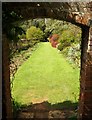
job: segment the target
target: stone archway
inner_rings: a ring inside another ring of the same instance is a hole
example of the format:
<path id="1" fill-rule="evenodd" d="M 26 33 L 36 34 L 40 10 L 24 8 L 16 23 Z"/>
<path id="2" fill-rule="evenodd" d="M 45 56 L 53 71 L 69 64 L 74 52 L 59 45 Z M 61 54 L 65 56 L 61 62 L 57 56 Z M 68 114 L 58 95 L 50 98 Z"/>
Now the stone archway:
<path id="1" fill-rule="evenodd" d="M 71 3 L 64 2 L 66 3 L 60 2 L 62 3 L 32 3 L 34 2 L 26 3 L 17 3 L 12 2 L 14 3 L 3 3 L 3 8 L 7 8 L 6 12 L 8 9 L 11 13 L 13 11 L 22 16 L 22 19 L 20 20 L 26 20 L 32 18 L 39 18 L 39 17 L 43 18 L 47 17 L 48 18 L 55 18 L 60 20 L 64 20 L 72 23 L 82 28 L 82 35 L 81 54 L 81 64 L 80 83 L 80 91 L 79 108 L 78 117 L 79 119 L 83 119 L 87 118 L 91 119 L 92 115 L 91 116 L 92 110 L 92 101 L 91 103 L 92 97 L 92 15 L 91 11 L 92 6 L 92 2 L 86 3 L 75 3 L 69 2 Z M 12 118 L 12 112 L 10 88 L 10 82 L 9 63 L 8 55 L 9 49 L 7 37 L 4 33 L 3 36 L 3 51 L 2 49 L 3 55 L 2 54 L 3 59 L 2 63 L 3 62 L 2 66 L 3 70 L 2 76 L 3 80 L 2 79 L 3 91 L 3 120 L 4 118 L 7 119 Z M 16 22 L 14 21 L 13 21 L 11 22 Z"/>

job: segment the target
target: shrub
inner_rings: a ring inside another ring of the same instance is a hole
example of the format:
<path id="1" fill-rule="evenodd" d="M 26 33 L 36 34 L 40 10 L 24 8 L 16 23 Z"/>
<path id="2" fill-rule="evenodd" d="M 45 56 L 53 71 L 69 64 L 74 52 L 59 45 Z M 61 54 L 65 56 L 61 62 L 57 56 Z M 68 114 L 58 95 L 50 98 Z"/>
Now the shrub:
<path id="1" fill-rule="evenodd" d="M 38 41 L 38 42 L 43 40 L 44 36 L 43 30 L 42 32 L 40 29 L 41 28 L 37 28 L 33 26 L 32 26 L 28 29 L 27 29 L 26 33 L 26 37 L 28 40 L 35 41 L 35 40 Z"/>
<path id="2" fill-rule="evenodd" d="M 61 51 L 62 50 L 63 50 L 62 44 L 60 42 L 57 46 L 57 49 Z"/>
<path id="3" fill-rule="evenodd" d="M 21 34 L 23 35 L 18 35 L 19 39 L 26 39 L 26 34 Z"/>
<path id="4" fill-rule="evenodd" d="M 66 30 L 62 32 L 62 34 L 59 39 L 60 45 L 59 43 L 58 49 L 61 50 L 62 50 L 66 47 L 70 46 L 73 41 L 74 43 L 74 36 L 71 31 L 67 30 Z"/>
<path id="5" fill-rule="evenodd" d="M 53 34 L 53 35 L 49 37 L 49 42 L 51 43 L 52 47 L 55 47 L 55 49 L 58 43 L 59 35 L 57 34 Z"/>
<path id="6" fill-rule="evenodd" d="M 61 51 L 62 50 L 67 47 L 70 46 L 72 46 L 70 45 L 74 43 L 77 44 L 81 41 L 81 31 L 79 30 L 78 32 L 78 28 L 74 28 L 76 29 L 69 29 L 62 31 L 62 34 L 60 36 L 58 41 L 60 42 L 58 43 L 62 43 L 58 45 L 60 46 L 58 47 Z M 75 30 L 75 31 L 74 32 L 74 30 Z"/>
<path id="7" fill-rule="evenodd" d="M 65 48 L 62 52 L 67 58 L 69 62 L 78 66 L 79 68 L 80 66 L 80 59 L 81 53 L 80 48 L 80 44 L 73 44 L 70 46 Z"/>

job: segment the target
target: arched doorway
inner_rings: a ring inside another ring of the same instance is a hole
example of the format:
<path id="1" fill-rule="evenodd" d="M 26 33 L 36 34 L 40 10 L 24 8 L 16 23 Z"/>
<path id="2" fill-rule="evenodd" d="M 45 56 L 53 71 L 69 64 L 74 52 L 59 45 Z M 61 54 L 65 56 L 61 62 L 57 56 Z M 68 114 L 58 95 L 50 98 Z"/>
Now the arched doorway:
<path id="1" fill-rule="evenodd" d="M 78 4 L 70 3 L 57 3 L 59 4 L 53 3 L 19 3 L 15 2 L 17 3 L 3 3 L 3 9 L 6 13 L 7 11 L 11 13 L 13 11 L 18 14 L 22 16 L 24 20 L 27 19 L 32 18 L 47 17 L 54 18 L 71 22 L 72 23 L 81 27 L 82 29 L 82 33 L 81 56 L 81 65 L 80 84 L 80 91 L 79 110 L 79 119 L 91 118 L 92 106 L 91 102 L 92 96 L 92 81 L 91 83 L 92 77 L 92 41 L 92 34 L 91 23 L 92 25 L 91 18 L 90 11 L 87 11 L 85 14 L 85 10 L 83 9 L 84 11 L 78 11 L 78 9 L 77 7 L 81 8 L 82 7 L 81 4 L 77 3 Z M 3 74 L 3 97 L 3 117 L 7 119 L 12 117 L 12 109 L 10 96 L 10 78 L 9 67 L 8 50 L 9 50 L 7 38 L 3 32 Z M 79 12 L 84 12 L 84 16 L 80 16 Z M 90 2 L 89 4 L 88 3 L 90 9 L 92 4 Z M 72 9 L 71 10 L 71 5 L 74 8 Z M 77 9 L 77 13 L 76 11 L 75 9 Z M 84 8 L 87 10 L 86 7 Z M 75 12 L 73 11 L 74 9 L 75 11 Z M 13 20 L 12 22 L 14 22 Z M 85 4 L 84 5 L 85 7 Z"/>

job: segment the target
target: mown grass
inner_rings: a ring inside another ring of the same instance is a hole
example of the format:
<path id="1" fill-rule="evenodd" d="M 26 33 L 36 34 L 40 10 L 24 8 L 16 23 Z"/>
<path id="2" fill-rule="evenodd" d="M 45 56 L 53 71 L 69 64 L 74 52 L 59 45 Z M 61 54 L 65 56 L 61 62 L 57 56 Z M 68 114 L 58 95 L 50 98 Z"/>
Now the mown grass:
<path id="1" fill-rule="evenodd" d="M 53 104 L 56 103 L 64 102 L 65 101 L 78 102 L 79 94 L 79 68 L 73 68 L 67 61 L 63 56 L 62 54 L 59 54 L 57 49 L 51 47 L 50 43 L 48 42 L 43 42 L 45 43 L 40 43 L 38 48 L 34 52 L 27 61 L 23 63 L 23 64 L 18 70 L 15 76 L 14 82 L 13 84 L 12 95 L 14 99 L 22 104 L 27 104 L 45 101 L 47 101 Z"/>

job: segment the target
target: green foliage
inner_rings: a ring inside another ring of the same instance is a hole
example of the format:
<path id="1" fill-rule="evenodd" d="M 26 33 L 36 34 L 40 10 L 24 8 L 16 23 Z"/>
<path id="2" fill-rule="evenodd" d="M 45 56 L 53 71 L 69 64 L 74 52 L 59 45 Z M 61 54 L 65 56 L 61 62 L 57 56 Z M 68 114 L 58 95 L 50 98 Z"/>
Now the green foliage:
<path id="1" fill-rule="evenodd" d="M 18 110 L 20 110 L 21 106 L 22 106 L 21 103 L 18 102 L 14 99 L 12 99 L 12 103 L 13 111 L 13 117 L 15 118 L 17 114 Z"/>
<path id="2" fill-rule="evenodd" d="M 45 33 L 56 34 L 60 34 L 63 29 L 63 21 L 61 21 L 54 19 L 46 19 L 46 26 Z"/>
<path id="3" fill-rule="evenodd" d="M 57 46 L 57 49 L 61 51 L 62 49 L 63 51 L 63 47 L 61 43 L 60 42 Z"/>
<path id="4" fill-rule="evenodd" d="M 72 32 L 68 30 L 66 30 L 62 32 L 62 34 L 59 39 L 60 45 L 59 43 L 58 49 L 61 50 L 68 46 L 70 46 L 73 41 L 74 43 L 74 37 Z"/>
<path id="5" fill-rule="evenodd" d="M 78 27 L 71 24 L 65 24 L 63 27 L 65 30 L 62 31 L 58 41 L 59 41 L 59 43 L 57 47 L 58 50 L 63 51 L 61 52 L 65 55 L 69 62 L 70 63 L 74 65 L 74 64 L 78 66 L 79 68 L 80 66 L 80 59 L 81 53 L 80 49 L 81 37 L 81 31 L 79 27 L 78 29 Z"/>
<path id="6" fill-rule="evenodd" d="M 72 63 L 78 66 L 79 68 L 80 66 L 80 58 L 81 54 L 80 49 L 80 44 L 74 44 L 74 45 L 70 47 L 67 55 L 68 60 Z"/>
<path id="7" fill-rule="evenodd" d="M 46 26 L 45 23 L 45 19 L 39 19 L 41 18 L 37 19 L 33 19 L 32 22 L 32 26 L 34 26 L 41 29 L 43 31 L 44 31 Z"/>
<path id="8" fill-rule="evenodd" d="M 60 34 L 62 32 L 63 28 L 63 21 L 55 20 L 54 21 L 54 22 L 51 27 L 53 31 L 51 32 L 54 34 Z"/>
<path id="9" fill-rule="evenodd" d="M 71 25 L 71 27 L 69 24 L 69 28 L 66 30 L 62 31 L 62 32 L 59 38 L 59 43 L 61 44 L 58 45 L 58 49 L 61 50 L 62 50 L 67 47 L 72 45 L 73 43 L 77 44 L 80 43 L 81 39 L 81 30 L 77 27 Z"/>
<path id="10" fill-rule="evenodd" d="M 33 40 L 42 41 L 44 36 L 44 33 L 39 29 L 41 28 L 37 28 L 33 26 L 32 26 L 27 30 L 26 34 L 26 38 L 29 40 Z"/>
<path id="11" fill-rule="evenodd" d="M 27 31 L 27 29 L 29 29 L 32 25 L 32 19 L 24 21 L 20 23 L 19 22 L 19 26 L 25 31 Z"/>
<path id="12" fill-rule="evenodd" d="M 7 37 L 10 42 L 13 41 L 14 42 L 18 42 L 19 38 L 19 36 L 22 36 L 20 35 L 25 34 L 25 31 L 20 27 L 13 25 L 11 25 L 8 29 L 7 27 L 7 32 L 6 33 Z"/>
<path id="13" fill-rule="evenodd" d="M 23 33 L 22 35 L 18 35 L 19 39 L 26 39 L 26 34 Z"/>
<path id="14" fill-rule="evenodd" d="M 21 103 L 18 103 L 14 98 L 12 101 L 13 107 L 14 112 L 15 111 L 20 109 Z"/>
<path id="15" fill-rule="evenodd" d="M 7 35 L 8 41 L 9 39 L 11 43 L 11 41 L 17 42 L 19 38 L 18 36 L 20 33 L 20 36 L 23 32 L 24 34 L 24 30 L 15 23 L 15 21 L 21 20 L 22 16 L 17 14 L 16 12 L 11 10 L 12 9 L 7 9 L 7 4 L 10 4 L 8 3 L 3 3 L 2 10 L 2 29 L 3 33 L 4 33 Z"/>
<path id="16" fill-rule="evenodd" d="M 81 53 L 80 48 L 80 44 L 73 44 L 69 47 L 66 47 L 62 52 L 67 58 L 70 64 L 71 63 L 73 65 L 77 65 L 75 66 L 80 67 L 80 59 Z"/>

